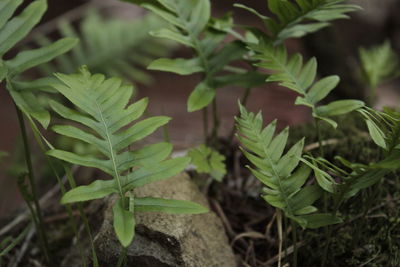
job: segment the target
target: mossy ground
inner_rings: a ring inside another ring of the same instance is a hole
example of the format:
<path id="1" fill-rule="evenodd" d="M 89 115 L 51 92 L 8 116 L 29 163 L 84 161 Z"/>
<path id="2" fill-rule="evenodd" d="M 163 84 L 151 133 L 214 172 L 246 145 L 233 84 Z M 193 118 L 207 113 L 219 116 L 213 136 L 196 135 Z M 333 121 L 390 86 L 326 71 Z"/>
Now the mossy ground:
<path id="1" fill-rule="evenodd" d="M 326 260 L 327 266 L 400 266 L 400 220 L 399 213 L 400 197 L 399 178 L 398 174 L 392 173 L 375 185 L 363 191 L 343 204 L 340 209 L 340 214 L 344 219 L 344 223 L 333 226 L 333 233 Z M 218 199 L 223 211 L 228 219 L 228 226 L 232 228 L 230 235 L 235 252 L 240 255 L 243 265 L 258 266 L 270 266 L 266 263 L 272 263 L 271 259 L 278 254 L 278 238 L 276 228 L 276 224 L 273 219 L 274 209 L 268 206 L 259 196 L 261 185 L 242 167 L 238 171 L 238 166 L 245 166 L 248 162 L 242 158 L 238 158 L 235 151 L 227 160 L 231 170 L 223 185 L 213 184 L 210 197 Z M 321 123 L 321 133 L 324 140 L 336 140 L 331 144 L 323 147 L 323 152 L 325 157 L 332 162 L 338 163 L 334 158 L 339 155 L 352 162 L 367 164 L 380 160 L 383 156 L 377 146 L 372 142 L 362 119 L 356 115 L 339 118 L 341 128 L 334 130 L 326 124 Z M 315 230 L 300 230 L 300 236 L 301 244 L 299 248 L 298 266 L 319 266 L 324 256 L 324 251 L 327 241 L 326 228 Z M 306 137 L 306 145 L 318 143 L 317 132 L 314 124 L 310 123 L 291 129 L 288 148 L 304 136 Z M 287 249 L 292 245 L 290 224 L 288 225 L 284 245 Z M 317 157 L 320 152 L 318 146 L 310 146 L 315 148 L 308 152 Z M 282 260 L 290 264 L 292 260 L 292 254 Z M 324 210 L 321 200 L 317 205 Z"/>

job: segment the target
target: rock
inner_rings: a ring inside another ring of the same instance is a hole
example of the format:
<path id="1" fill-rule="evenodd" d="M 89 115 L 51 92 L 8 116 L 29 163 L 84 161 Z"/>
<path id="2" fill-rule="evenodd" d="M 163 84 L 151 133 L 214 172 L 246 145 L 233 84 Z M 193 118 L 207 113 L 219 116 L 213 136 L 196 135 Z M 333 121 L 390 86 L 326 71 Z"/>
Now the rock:
<path id="1" fill-rule="evenodd" d="M 227 239 L 222 223 L 211 210 L 209 213 L 197 215 L 173 215 L 162 213 L 135 213 L 137 226 L 134 242 L 128 247 L 127 254 L 128 266 L 152 267 L 165 266 L 209 267 L 216 266 L 220 267 L 226 266 L 232 267 L 236 266 L 235 258 Z M 182 174 L 167 180 L 158 182 L 136 189 L 134 194 L 138 197 L 150 196 L 193 201 L 208 206 L 207 200 L 189 178 L 187 174 Z M 99 260 L 102 266 L 115 266 L 121 247 L 116 239 L 112 225 L 112 204 L 115 198 L 108 200 L 103 223 L 95 239 Z"/>

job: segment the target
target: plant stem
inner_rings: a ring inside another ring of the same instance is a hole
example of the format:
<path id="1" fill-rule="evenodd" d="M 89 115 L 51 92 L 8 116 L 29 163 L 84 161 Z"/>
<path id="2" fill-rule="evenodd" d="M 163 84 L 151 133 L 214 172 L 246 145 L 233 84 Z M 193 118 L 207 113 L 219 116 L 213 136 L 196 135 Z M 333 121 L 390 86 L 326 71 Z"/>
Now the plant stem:
<path id="1" fill-rule="evenodd" d="M 32 164 L 30 148 L 27 135 L 24 118 L 22 113 L 16 105 L 15 106 L 22 137 L 24 147 L 25 159 L 28 171 L 28 177 L 31 189 L 32 196 L 34 205 L 36 210 L 37 223 L 37 231 L 39 236 L 43 243 L 43 247 L 44 251 L 43 252 L 47 261 L 50 262 L 50 257 L 47 237 L 45 232 L 43 228 L 43 223 L 42 212 L 39 203 L 36 191 L 36 184 Z M 34 216 L 34 214 L 31 215 Z"/>
<path id="2" fill-rule="evenodd" d="M 298 254 L 297 241 L 297 227 L 296 223 L 292 220 L 291 221 L 292 228 L 293 246 L 294 250 L 293 251 L 293 267 L 297 267 L 297 258 Z"/>
<path id="3" fill-rule="evenodd" d="M 118 261 L 116 266 L 119 267 L 126 266 L 126 264 L 127 248 L 125 247 L 124 246 L 121 250 L 121 252 L 119 256 Z"/>
<path id="4" fill-rule="evenodd" d="M 78 209 L 81 217 L 84 224 L 84 227 L 89 237 L 90 244 L 92 252 L 92 256 L 93 264 L 94 267 L 99 267 L 96 251 L 95 249 L 93 235 L 92 235 L 88 219 L 85 213 L 81 203 L 78 203 Z M 64 169 L 71 188 L 75 188 L 77 186 L 76 185 L 71 169 L 67 167 L 63 164 Z"/>
<path id="5" fill-rule="evenodd" d="M 211 142 L 214 147 L 217 147 L 218 145 L 218 133 L 219 123 L 217 107 L 216 98 L 214 98 L 212 102 L 212 108 L 213 122 L 213 126 L 211 138 Z"/>
<path id="6" fill-rule="evenodd" d="M 202 111 L 203 119 L 203 132 L 204 142 L 207 146 L 208 144 L 208 108 L 206 107 L 204 108 L 203 109 L 203 113 Z"/>
<path id="7" fill-rule="evenodd" d="M 279 241 L 278 250 L 278 267 L 281 267 L 282 263 L 282 245 L 283 241 L 282 228 L 282 214 L 280 210 L 276 209 L 277 223 L 278 237 Z"/>
<path id="8" fill-rule="evenodd" d="M 319 146 L 319 151 L 320 157 L 324 157 L 324 153 L 322 141 L 322 135 L 320 125 L 320 121 L 319 119 L 315 119 L 315 125 L 317 133 L 318 142 Z"/>
<path id="9" fill-rule="evenodd" d="M 242 105 L 245 106 L 247 102 L 251 92 L 251 88 L 245 88 L 245 91 L 242 97 L 241 102 Z M 228 143 L 230 144 L 232 143 L 235 132 L 235 125 L 233 125 L 233 126 L 230 133 L 228 137 Z M 236 116 L 240 116 L 240 112 L 238 112 Z"/>

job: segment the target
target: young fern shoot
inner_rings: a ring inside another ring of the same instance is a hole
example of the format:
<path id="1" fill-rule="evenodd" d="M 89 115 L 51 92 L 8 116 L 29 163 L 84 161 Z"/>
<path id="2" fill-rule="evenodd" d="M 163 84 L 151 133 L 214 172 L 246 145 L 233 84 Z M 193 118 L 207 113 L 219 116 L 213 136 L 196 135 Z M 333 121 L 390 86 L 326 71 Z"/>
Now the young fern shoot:
<path id="1" fill-rule="evenodd" d="M 133 91 L 133 86 L 123 84 L 119 78 L 111 78 L 107 79 L 101 74 L 92 74 L 84 67 L 76 74 L 55 74 L 60 82 L 54 88 L 75 105 L 77 109 L 71 109 L 66 106 L 54 101 L 50 104 L 53 110 L 62 117 L 83 126 L 86 130 L 70 125 L 57 125 L 52 128 L 56 133 L 80 140 L 94 146 L 104 157 L 83 156 L 70 152 L 56 149 L 48 151 L 49 155 L 73 164 L 100 169 L 114 178 L 110 180 L 97 180 L 89 185 L 76 187 L 65 194 L 60 202 L 65 204 L 102 198 L 112 194 L 118 194 L 119 198 L 113 208 L 115 232 L 122 245 L 126 247 L 133 241 L 135 224 L 134 211 L 154 211 L 174 213 L 187 213 L 194 214 L 207 212 L 207 209 L 198 204 L 191 202 L 147 197 L 143 198 L 135 198 L 132 190 L 143 185 L 171 177 L 183 171 L 190 161 L 187 157 L 168 159 L 172 149 L 172 145 L 164 142 L 149 145 L 133 150 L 128 150 L 132 144 L 141 140 L 168 122 L 170 118 L 163 116 L 151 117 L 140 121 L 132 125 L 130 124 L 142 116 L 147 106 L 147 99 L 143 99 L 132 104 L 128 104 Z"/>
<path id="2" fill-rule="evenodd" d="M 286 128 L 274 137 L 276 129 L 276 121 L 271 122 L 267 127 L 263 128 L 263 121 L 261 113 L 256 114 L 249 112 L 240 104 L 241 116 L 236 118 L 238 135 L 237 136 L 243 147 L 241 148 L 245 156 L 255 167 L 248 167 L 254 176 L 264 185 L 262 198 L 272 206 L 282 211 L 287 217 L 296 222 L 304 228 L 317 228 L 341 222 L 340 218 L 327 213 L 317 213 L 317 208 L 313 205 L 322 195 L 323 191 L 318 184 L 308 185 L 307 181 L 310 179 L 312 168 L 301 161 L 304 144 L 304 139 L 300 140 L 285 153 L 284 152 L 290 129 Z"/>

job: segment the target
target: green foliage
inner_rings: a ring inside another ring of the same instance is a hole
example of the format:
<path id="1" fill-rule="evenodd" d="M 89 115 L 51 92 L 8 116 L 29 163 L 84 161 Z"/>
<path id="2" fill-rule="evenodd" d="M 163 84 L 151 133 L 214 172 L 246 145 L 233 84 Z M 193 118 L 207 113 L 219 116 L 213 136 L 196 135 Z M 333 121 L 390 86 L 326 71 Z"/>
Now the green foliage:
<path id="1" fill-rule="evenodd" d="M 154 16 L 149 16 L 131 21 L 110 18 L 104 19 L 97 10 L 91 10 L 79 24 L 79 31 L 75 30 L 71 22 L 65 21 L 60 21 L 58 28 L 59 33 L 65 37 L 79 38 L 81 41 L 67 54 L 56 58 L 53 62 L 40 66 L 42 73 L 46 75 L 50 75 L 56 71 L 64 73 L 73 73 L 82 65 L 86 65 L 93 71 L 111 76 L 118 76 L 128 80 L 132 80 L 143 83 L 148 83 L 152 80 L 148 74 L 141 70 L 141 68 L 147 66 L 154 58 L 167 55 L 172 47 L 169 43 L 151 38 L 148 34 L 149 31 L 161 27 L 162 21 Z M 38 45 L 48 44 L 52 42 L 48 37 L 42 35 L 36 37 Z"/>
<path id="2" fill-rule="evenodd" d="M 333 164 L 325 159 L 321 158 L 312 159 L 314 165 L 326 170 L 334 176 L 341 178 L 339 183 L 336 187 L 336 200 L 340 203 L 345 200 L 356 195 L 359 191 L 372 186 L 380 181 L 388 175 L 396 171 L 400 168 L 400 114 L 392 110 L 386 110 L 382 112 L 377 111 L 370 108 L 363 108 L 357 111 L 363 116 L 372 140 L 382 151 L 384 156 L 376 161 L 370 162 L 367 164 L 353 163 L 339 156 L 334 157 L 341 164 Z"/>
<path id="3" fill-rule="evenodd" d="M 1 57 L 0 66 L 0 81 L 6 80 L 6 86 L 15 103 L 22 112 L 30 118 L 32 117 L 39 121 L 43 127 L 47 127 L 50 120 L 50 115 L 39 103 L 34 94 L 28 90 L 20 90 L 17 85 L 16 76 L 31 68 L 47 62 L 71 49 L 78 41 L 72 38 L 64 38 L 56 42 L 40 48 L 19 52 L 16 56 L 11 59 L 4 59 L 4 55 L 29 33 L 32 29 L 40 20 L 47 8 L 47 4 L 45 0 L 37 0 L 28 5 L 18 16 L 12 17 L 18 6 L 22 4 L 22 0 L 3 0 L 0 4 L 0 53 Z"/>
<path id="4" fill-rule="evenodd" d="M 383 44 L 369 48 L 359 48 L 359 55 L 363 77 L 367 85 L 371 88 L 376 88 L 380 84 L 386 81 L 396 77 L 399 75 L 399 70 L 400 66 L 397 54 L 393 50 L 389 41 L 383 42 Z"/>
<path id="5" fill-rule="evenodd" d="M 158 15 L 169 23 L 168 27 L 150 32 L 153 36 L 172 40 L 190 48 L 195 52 L 194 58 L 178 58 L 172 59 L 162 58 L 154 61 L 147 67 L 152 70 L 157 70 L 166 71 L 182 75 L 188 75 L 196 73 L 202 73 L 202 81 L 195 87 L 188 100 L 188 111 L 191 112 L 202 109 L 210 104 L 215 97 L 215 92 L 218 87 L 222 87 L 233 84 L 236 85 L 240 80 L 240 85 L 251 86 L 255 86 L 264 83 L 259 77 L 265 77 L 265 74 L 259 74 L 255 72 L 248 72 L 242 69 L 240 73 L 219 74 L 233 61 L 242 60 L 247 52 L 243 43 L 239 41 L 225 43 L 221 48 L 221 44 L 229 33 L 241 38 L 233 29 L 233 20 L 229 14 L 219 19 L 211 18 L 210 4 L 210 0 L 195 0 L 191 1 L 181 0 L 177 1 L 173 0 L 141 1 L 129 1 L 138 4 Z M 252 79 L 248 78 L 249 73 L 252 75 Z"/>
<path id="6" fill-rule="evenodd" d="M 326 121 L 336 129 L 337 123 L 329 117 L 342 115 L 358 109 L 364 106 L 364 102 L 357 100 L 340 100 L 332 102 L 327 105 L 320 106 L 316 105 L 321 101 L 336 87 L 340 80 L 338 76 L 332 75 L 316 81 L 317 75 L 317 63 L 315 58 L 311 58 L 304 65 L 302 56 L 298 53 L 290 57 L 283 45 L 275 46 L 269 41 L 264 39 L 259 39 L 259 42 L 255 44 L 249 44 L 250 49 L 256 52 L 255 59 L 260 61 L 257 66 L 273 71 L 267 80 L 269 82 L 279 82 L 280 85 L 290 89 L 301 95 L 296 100 L 295 105 L 303 105 L 311 108 L 313 117 Z"/>
<path id="7" fill-rule="evenodd" d="M 134 197 L 131 190 L 149 183 L 165 179 L 180 173 L 187 165 L 191 159 L 185 157 L 181 158 L 167 159 L 172 150 L 172 145 L 168 143 L 151 144 L 135 150 L 128 149 L 132 144 L 141 140 L 169 121 L 168 117 L 161 116 L 144 119 L 132 125 L 130 124 L 141 117 L 147 106 L 147 99 L 143 99 L 132 104 L 128 104 L 133 91 L 132 86 L 126 85 L 118 78 L 105 79 L 104 75 L 98 74 L 91 75 L 86 68 L 82 68 L 78 74 L 55 74 L 61 83 L 55 85 L 55 89 L 63 95 L 76 106 L 75 110 L 54 101 L 50 104 L 53 110 L 62 117 L 79 124 L 86 129 L 70 125 L 57 125 L 52 128 L 56 133 L 80 140 L 93 146 L 101 153 L 103 157 L 83 156 L 71 152 L 55 149 L 48 151 L 49 155 L 70 163 L 99 169 L 113 177 L 113 180 L 97 180 L 89 185 L 76 187 L 65 194 L 61 200 L 63 204 L 101 198 L 116 192 L 120 197 L 113 208 L 114 216 L 114 226 L 116 234 L 123 246 L 129 245 L 134 237 L 134 206 L 140 204 L 140 199 Z M 185 209 L 194 213 L 206 211 L 197 204 L 175 201 L 176 209 Z M 140 210 L 145 212 L 147 209 L 143 205 Z M 154 210 L 155 203 L 148 211 Z M 127 198 L 129 198 L 129 208 L 127 204 Z M 164 211 L 171 211 L 171 208 Z"/>
<path id="8" fill-rule="evenodd" d="M 199 146 L 191 149 L 188 153 L 188 155 L 191 159 L 191 163 L 195 166 L 198 173 L 206 173 L 211 175 L 214 179 L 221 182 L 223 178 L 227 171 L 224 161 L 225 161 L 225 156 L 221 155 L 218 151 L 204 145 Z"/>
<path id="9" fill-rule="evenodd" d="M 304 143 L 304 139 L 300 140 L 285 153 L 284 152 L 288 137 L 289 131 L 287 127 L 274 137 L 276 126 L 276 120 L 263 129 L 262 127 L 263 121 L 261 113 L 256 114 L 249 112 L 242 106 L 240 106 L 241 116 L 235 119 L 237 120 L 238 137 L 243 146 L 242 151 L 246 157 L 256 168 L 249 167 L 253 175 L 259 179 L 264 185 L 263 192 L 263 198 L 271 205 L 283 211 L 287 217 L 295 221 L 305 228 L 318 228 L 324 226 L 341 222 L 341 219 L 330 214 L 324 213 L 316 213 L 317 209 L 313 204 L 321 197 L 323 192 L 318 185 L 308 185 L 307 181 L 310 177 L 312 168 L 305 164 L 301 164 L 301 160 Z M 314 166 L 313 167 L 316 174 L 323 171 Z"/>
<path id="10" fill-rule="evenodd" d="M 342 0 L 296 0 L 294 1 L 268 0 L 268 10 L 275 15 L 275 19 L 261 14 L 253 9 L 241 4 L 235 4 L 236 7 L 242 8 L 247 10 L 259 17 L 265 24 L 270 34 L 269 37 L 274 40 L 274 44 L 280 44 L 289 38 L 299 38 L 311 33 L 315 32 L 330 25 L 330 22 L 334 20 L 348 18 L 347 13 L 360 9 L 358 6 L 349 4 Z"/>

